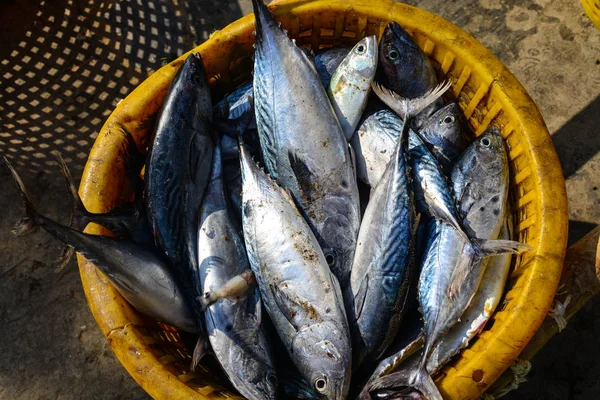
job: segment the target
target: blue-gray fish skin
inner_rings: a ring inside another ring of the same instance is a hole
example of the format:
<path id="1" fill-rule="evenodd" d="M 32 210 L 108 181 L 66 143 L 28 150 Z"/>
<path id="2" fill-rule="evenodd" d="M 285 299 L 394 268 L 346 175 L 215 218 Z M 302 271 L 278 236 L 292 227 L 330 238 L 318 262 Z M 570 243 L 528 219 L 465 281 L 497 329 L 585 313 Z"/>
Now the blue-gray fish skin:
<path id="1" fill-rule="evenodd" d="M 241 147 L 243 191 L 243 221 L 244 237 L 251 267 L 257 280 L 262 300 L 284 346 L 303 378 L 309 382 L 323 399 L 344 399 L 347 393 L 350 381 L 351 355 L 350 336 L 339 283 L 328 267 L 325 257 L 313 233 L 289 195 L 255 165 L 245 148 Z"/>
<path id="2" fill-rule="evenodd" d="M 200 326 L 202 317 L 197 297 L 201 295 L 201 288 L 197 258 L 197 243 L 198 213 L 210 176 L 214 143 L 214 136 L 210 123 L 212 119 L 212 108 L 208 81 L 199 53 L 188 57 L 175 76 L 168 91 L 156 122 L 153 144 L 145 172 L 147 213 L 155 238 L 156 243 L 164 252 L 172 264 L 174 273 L 197 318 Z"/>
<path id="3" fill-rule="evenodd" d="M 413 99 L 422 96 L 426 92 L 436 87 L 438 80 L 434 69 L 426 55 L 410 35 L 397 22 L 390 22 L 386 27 L 380 41 L 380 63 L 383 73 L 379 75 L 379 79 L 383 85 L 405 98 Z M 423 121 L 444 105 L 441 97 L 416 117 L 411 126 L 419 131 Z"/>
<path id="4" fill-rule="evenodd" d="M 226 299 L 211 305 L 205 312 L 206 331 L 213 350 L 217 359 L 234 386 L 247 399 L 275 399 L 277 388 L 277 382 L 272 353 L 262 319 L 262 306 L 258 289 L 256 287 L 249 296 L 235 303 Z M 216 290 L 233 278 L 250 268 L 243 240 L 240 233 L 241 227 L 230 211 L 225 192 L 220 145 L 216 145 L 211 180 L 201 209 L 198 237 L 198 260 L 203 292 Z"/>
<path id="5" fill-rule="evenodd" d="M 366 361 L 374 361 L 380 358 L 395 338 L 405 309 L 409 287 L 415 272 L 414 255 L 414 236 L 417 225 L 413 195 L 412 182 L 410 178 L 406 138 L 399 140 L 394 153 L 382 177 L 372 193 L 371 198 L 367 206 L 358 238 L 358 244 L 352 269 L 350 285 L 345 293 L 346 308 L 353 338 L 353 350 L 355 354 L 355 368 Z"/>
<path id="6" fill-rule="evenodd" d="M 196 332 L 195 320 L 167 262 L 152 251 L 130 241 L 82 233 L 64 226 L 38 213 L 33 204 L 19 175 L 5 159 L 18 186 L 25 204 L 27 219 L 18 224 L 19 232 L 24 233 L 35 226 L 39 226 L 64 243 L 72 247 L 100 269 L 119 292 L 132 306 L 145 315 L 189 332 Z"/>
<path id="7" fill-rule="evenodd" d="M 347 56 L 351 49 L 350 47 L 336 47 L 319 52 L 315 57 L 315 63 L 321 82 L 326 89 L 329 86 L 332 76 L 343 60 Z"/>
<path id="8" fill-rule="evenodd" d="M 259 0 L 253 1 L 256 18 L 256 46 L 254 74 L 254 96 L 257 124 L 265 166 L 270 175 L 284 188 L 290 191 L 319 241 L 331 269 L 343 287 L 348 284 L 360 221 L 359 198 L 354 167 L 349 147 L 328 97 L 310 60 L 287 36 L 279 27 L 265 5 Z"/>
<path id="9" fill-rule="evenodd" d="M 419 132 L 424 141 L 428 143 L 428 147 L 439 162 L 445 176 L 449 176 L 452 167 L 457 158 L 460 156 L 467 146 L 467 141 L 463 131 L 463 117 L 458 106 L 455 102 L 450 102 L 437 111 L 423 123 L 421 130 Z"/>

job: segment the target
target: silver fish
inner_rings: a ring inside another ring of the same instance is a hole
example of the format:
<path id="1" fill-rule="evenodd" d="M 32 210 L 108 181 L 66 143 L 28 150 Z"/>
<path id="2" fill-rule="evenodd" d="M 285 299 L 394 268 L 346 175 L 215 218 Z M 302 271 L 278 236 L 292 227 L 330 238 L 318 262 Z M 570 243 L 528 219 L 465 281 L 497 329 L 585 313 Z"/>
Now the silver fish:
<path id="1" fill-rule="evenodd" d="M 508 161 L 502 138 L 497 127 L 491 127 L 474 141 L 456 163 L 452 171 L 452 183 L 464 225 L 470 236 L 482 239 L 496 239 L 506 222 L 507 203 L 509 180 L 509 172 Z M 482 259 L 475 261 L 471 274 L 483 274 L 482 278 L 488 274 L 490 287 L 482 288 L 479 284 L 480 302 L 472 302 L 461 318 L 461 322 L 448 333 L 440 343 L 438 352 L 432 355 L 430 362 L 431 371 L 436 369 L 461 348 L 456 345 L 464 341 L 463 347 L 484 326 L 485 310 L 491 308 L 485 297 L 490 290 L 494 292 L 498 290 L 497 283 L 502 280 L 496 277 L 507 272 L 506 265 L 510 263 L 511 256 L 502 255 L 491 259 Z M 500 265 L 490 272 L 488 264 L 494 261 Z M 483 313 L 484 317 L 478 318 Z"/>
<path id="2" fill-rule="evenodd" d="M 460 156 L 467 146 L 467 141 L 463 132 L 463 117 L 458 106 L 455 102 L 450 102 L 424 121 L 419 132 L 424 141 L 428 144 L 428 147 L 440 164 L 445 176 L 449 176 L 452 166 L 456 159 Z"/>
<path id="3" fill-rule="evenodd" d="M 235 304 L 227 300 L 211 305 L 204 314 L 208 338 L 217 359 L 235 388 L 247 399 L 274 399 L 277 391 L 277 381 L 271 351 L 262 319 L 262 307 L 257 287 L 249 297 Z M 211 179 L 200 213 L 200 222 L 198 230 L 198 261 L 203 292 L 216 290 L 250 267 L 248 261 L 243 240 L 240 235 L 240 228 L 230 213 L 225 194 L 220 144 L 216 144 Z"/>
<path id="4" fill-rule="evenodd" d="M 338 118 L 346 139 L 350 140 L 356 128 L 365 109 L 377 67 L 378 49 L 376 36 L 372 35 L 364 38 L 356 44 L 340 64 L 332 76 L 327 91 L 332 105 Z"/>
<path id="5" fill-rule="evenodd" d="M 39 214 L 32 202 L 20 177 L 5 157 L 5 163 L 9 168 L 18 187 L 25 205 L 26 217 L 18 223 L 15 229 L 20 234 L 26 233 L 39 226 L 66 244 L 71 246 L 102 271 L 117 290 L 130 304 L 140 312 L 150 317 L 189 332 L 196 332 L 195 320 L 175 280 L 168 264 L 153 252 L 132 242 L 108 237 L 85 234 L 61 225 L 50 219 Z"/>
<path id="6" fill-rule="evenodd" d="M 324 252 L 328 264 L 342 286 L 347 286 L 360 222 L 359 196 L 356 183 L 356 175 L 349 147 L 327 95 L 310 60 L 287 36 L 279 27 L 265 5 L 259 0 L 253 0 L 256 19 L 256 46 L 254 74 L 254 95 L 257 124 L 266 170 L 284 189 L 289 190 L 308 221 Z"/>
<path id="7" fill-rule="evenodd" d="M 409 130 L 409 160 L 415 180 L 415 196 L 418 211 L 449 222 L 458 229 L 462 230 L 448 184 L 439 165 L 424 143 L 414 131 Z M 371 185 L 377 185 L 381 177 L 383 167 L 389 161 L 391 154 L 390 149 L 394 148 L 404 124 L 397 115 L 388 110 L 381 110 L 367 117 L 351 141 L 357 155 L 357 168 L 359 179 Z"/>
<path id="8" fill-rule="evenodd" d="M 373 191 L 364 216 L 358 238 L 358 243 L 352 268 L 350 283 L 345 293 L 346 307 L 351 328 L 355 361 L 355 368 L 368 360 L 372 362 L 380 358 L 394 339 L 398 331 L 405 309 L 409 287 L 416 269 L 414 262 L 414 239 L 417 223 L 411 178 L 409 171 L 407 138 L 402 138 L 398 141 L 393 155 L 381 179 Z"/>
<path id="9" fill-rule="evenodd" d="M 331 79 L 331 77 L 340 64 L 350 51 L 351 47 L 335 47 L 319 52 L 315 57 L 315 65 L 322 83 L 324 87 L 328 87 Z"/>
<path id="10" fill-rule="evenodd" d="M 243 187 L 243 219 L 244 237 L 251 266 L 258 282 L 263 302 L 289 355 L 302 375 L 324 399 L 343 399 L 347 394 L 350 381 L 351 353 L 349 333 L 340 287 L 337 280 L 328 267 L 324 256 L 313 233 L 297 209 L 291 197 L 256 166 L 243 146 L 241 146 L 241 156 Z"/>
<path id="11" fill-rule="evenodd" d="M 199 273 L 197 250 L 198 213 L 210 176 L 214 143 L 214 133 L 210 122 L 212 118 L 212 108 L 208 80 L 199 54 L 192 54 L 186 60 L 173 79 L 163 103 L 156 122 L 152 148 L 145 172 L 147 214 L 157 244 L 164 252 L 173 265 L 173 272 L 197 319 L 198 329 L 202 329 L 203 316 L 197 298 L 202 294 Z"/>
<path id="12" fill-rule="evenodd" d="M 497 307 L 504 290 L 512 260 L 512 254 L 502 254 L 489 259 L 477 291 L 470 304 L 458 322 L 446 333 L 432 353 L 427 363 L 427 369 L 430 374 L 434 374 L 462 349 L 468 346 L 470 340 L 482 331 Z M 500 239 L 511 239 L 506 225 L 501 232 Z"/>

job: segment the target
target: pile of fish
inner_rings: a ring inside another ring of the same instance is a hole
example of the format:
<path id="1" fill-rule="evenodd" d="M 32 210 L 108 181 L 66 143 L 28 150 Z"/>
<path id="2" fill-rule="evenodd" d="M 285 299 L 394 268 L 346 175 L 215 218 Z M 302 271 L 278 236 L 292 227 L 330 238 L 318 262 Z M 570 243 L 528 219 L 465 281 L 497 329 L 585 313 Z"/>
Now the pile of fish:
<path id="1" fill-rule="evenodd" d="M 379 44 L 375 35 L 363 39 L 354 46 L 327 49 L 315 54 L 294 44 L 260 0 L 254 0 L 256 31 L 253 79 L 213 106 L 208 80 L 200 54 L 189 55 L 172 82 L 156 121 L 151 148 L 146 160 L 125 128 L 121 129 L 128 147 L 131 186 L 139 189 L 131 209 L 102 214 L 89 213 L 83 206 L 64 162 L 58 157 L 75 205 L 71 227 L 63 226 L 39 214 L 15 170 L 10 167 L 26 205 L 26 216 L 15 229 L 20 235 L 40 226 L 93 262 L 137 310 L 164 323 L 199 336 L 193 352 L 192 369 L 207 353 L 215 357 L 234 388 L 248 399 L 442 398 L 431 377 L 481 331 L 499 303 L 514 254 L 529 250 L 528 246 L 511 240 L 508 206 L 509 170 L 507 156 L 499 130 L 493 126 L 469 144 L 458 105 L 440 98 L 450 84 L 440 83 L 429 60 L 407 32 L 394 21 L 387 26 Z M 80 232 L 91 221 L 110 229 L 116 237 L 93 236 Z M 144 183 L 138 177 L 145 163 Z"/>

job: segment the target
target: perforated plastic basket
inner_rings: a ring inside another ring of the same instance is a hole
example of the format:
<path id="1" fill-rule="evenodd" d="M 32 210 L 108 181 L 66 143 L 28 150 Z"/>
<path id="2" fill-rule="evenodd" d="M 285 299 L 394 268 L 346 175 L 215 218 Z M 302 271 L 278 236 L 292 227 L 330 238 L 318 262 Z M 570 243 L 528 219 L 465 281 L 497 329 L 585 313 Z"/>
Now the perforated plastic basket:
<path id="1" fill-rule="evenodd" d="M 600 0 L 580 0 L 583 6 L 587 15 L 592 21 L 597 28 L 600 29 Z"/>
<path id="2" fill-rule="evenodd" d="M 271 7 L 282 26 L 301 45 L 310 45 L 314 49 L 337 45 L 350 45 L 369 34 L 381 35 L 387 22 L 394 19 L 408 30 L 431 59 L 440 76 L 452 80 L 451 95 L 457 100 L 474 133 L 480 134 L 491 124 L 499 126 L 509 150 L 511 183 L 510 191 L 518 238 L 534 249 L 519 260 L 510 276 L 505 301 L 485 331 L 450 365 L 444 369 L 437 383 L 445 397 L 456 399 L 475 399 L 513 362 L 544 319 L 553 299 L 561 273 L 567 238 L 567 202 L 562 172 L 549 135 L 537 108 L 520 84 L 493 55 L 471 36 L 442 18 L 416 8 L 387 0 L 311 1 L 281 1 Z M 136 381 L 154 398 L 220 398 L 234 396 L 224 389 L 215 372 L 205 368 L 195 373 L 188 372 L 190 357 L 177 332 L 141 316 L 124 301 L 97 269 L 80 257 L 79 262 L 83 284 L 92 312 L 118 358 Z M 106 211 L 119 204 L 126 188 L 120 130 L 120 123 L 130 129 L 141 149 L 148 143 L 153 118 L 160 106 L 168 85 L 187 54 L 153 74 L 120 103 L 108 119 L 97 138 L 84 171 L 80 192 L 87 207 L 94 212 Z M 201 53 L 216 96 L 221 96 L 250 78 L 254 23 L 254 15 L 248 15 L 216 33 L 205 43 L 193 50 Z M 100 233 L 98 227 L 88 227 L 89 232 Z"/>

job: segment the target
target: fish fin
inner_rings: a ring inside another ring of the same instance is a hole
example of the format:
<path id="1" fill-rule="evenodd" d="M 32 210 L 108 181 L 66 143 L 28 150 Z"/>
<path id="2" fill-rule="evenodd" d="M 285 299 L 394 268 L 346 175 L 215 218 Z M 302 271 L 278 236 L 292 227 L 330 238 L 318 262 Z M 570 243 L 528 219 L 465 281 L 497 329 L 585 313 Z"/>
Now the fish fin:
<path id="1" fill-rule="evenodd" d="M 304 320 L 304 316 L 306 315 L 306 305 L 302 305 L 298 302 L 294 300 L 284 291 L 280 285 L 269 284 L 269 286 L 273 295 L 276 305 L 283 315 L 293 327 L 296 331 L 300 331 L 301 325 L 297 322 Z"/>
<path id="2" fill-rule="evenodd" d="M 423 194 L 424 194 L 425 202 L 429 205 L 428 208 L 432 216 L 436 219 L 453 227 L 460 235 L 465 241 L 469 242 L 469 236 L 465 232 L 463 228 L 456 218 L 446 209 L 440 207 L 436 207 L 432 206 L 436 201 L 430 197 L 428 191 L 425 190 Z"/>
<path id="3" fill-rule="evenodd" d="M 199 364 L 201 360 L 208 352 L 208 344 L 206 338 L 201 335 L 198 339 L 194 348 L 191 365 L 190 368 L 192 372 L 194 371 Z"/>
<path id="4" fill-rule="evenodd" d="M 52 265 L 54 267 L 54 271 L 57 273 L 61 272 L 64 268 L 69 262 L 75 254 L 75 249 L 71 246 L 65 244 L 61 253 L 53 262 Z"/>
<path id="5" fill-rule="evenodd" d="M 366 393 L 376 392 L 380 390 L 396 390 L 395 394 L 391 398 L 406 398 L 401 396 L 404 394 L 408 395 L 412 393 L 416 390 L 430 400 L 443 400 L 441 394 L 425 368 L 421 367 L 417 369 L 406 369 L 378 378 L 366 387 Z"/>
<path id="6" fill-rule="evenodd" d="M 460 258 L 460 263 L 455 269 L 450 279 L 450 285 L 448 289 L 448 295 L 451 300 L 456 298 L 465 280 L 472 270 L 475 265 L 481 260 L 487 257 L 502 254 L 518 254 L 532 250 L 530 245 L 510 240 L 487 240 L 474 238 L 470 241 L 475 260 L 465 257 Z"/>
<path id="7" fill-rule="evenodd" d="M 80 197 L 69 169 L 66 163 L 58 151 L 53 151 L 52 154 L 56 157 L 62 174 L 65 179 L 66 186 L 71 199 L 72 207 L 72 214 L 71 214 L 69 227 L 82 232 L 90 221 L 90 214 L 85 207 Z"/>
<path id="8" fill-rule="evenodd" d="M 366 294 L 368 290 L 369 280 L 369 276 L 370 275 L 366 274 L 362 281 L 358 291 L 354 299 L 354 304 L 355 318 L 358 320 L 362 312 L 366 297 Z"/>
<path id="9" fill-rule="evenodd" d="M 18 187 L 25 207 L 26 216 L 24 217 L 16 223 L 12 231 L 14 235 L 20 236 L 34 231 L 39 224 L 37 221 L 38 213 L 34 205 L 20 176 L 12 166 L 6 157 L 3 158 L 12 175 L 14 180 Z"/>
<path id="10" fill-rule="evenodd" d="M 439 97 L 451 87 L 451 81 L 448 80 L 439 84 L 434 88 L 428 91 L 421 96 L 413 99 L 405 98 L 394 92 L 382 86 L 378 82 L 373 82 L 372 87 L 374 92 L 382 101 L 402 118 L 406 120 L 408 116 L 414 116 L 418 114 L 439 98 Z"/>
<path id="11" fill-rule="evenodd" d="M 450 278 L 450 284 L 447 292 L 448 298 L 452 301 L 456 299 L 465 281 L 477 263 L 471 257 L 459 257 L 459 262 L 456 266 Z"/>
<path id="12" fill-rule="evenodd" d="M 313 180 L 313 175 L 312 173 L 304 161 L 297 157 L 297 156 L 292 150 L 288 150 L 288 158 L 290 166 L 296 178 L 296 180 L 302 192 L 309 196 L 309 195 L 313 189 L 311 183 Z"/>
<path id="13" fill-rule="evenodd" d="M 526 244 L 510 240 L 489 240 L 475 239 L 471 241 L 474 245 L 474 249 L 478 257 L 483 258 L 495 255 L 506 254 L 522 254 L 520 253 L 531 251 L 532 247 Z"/>

